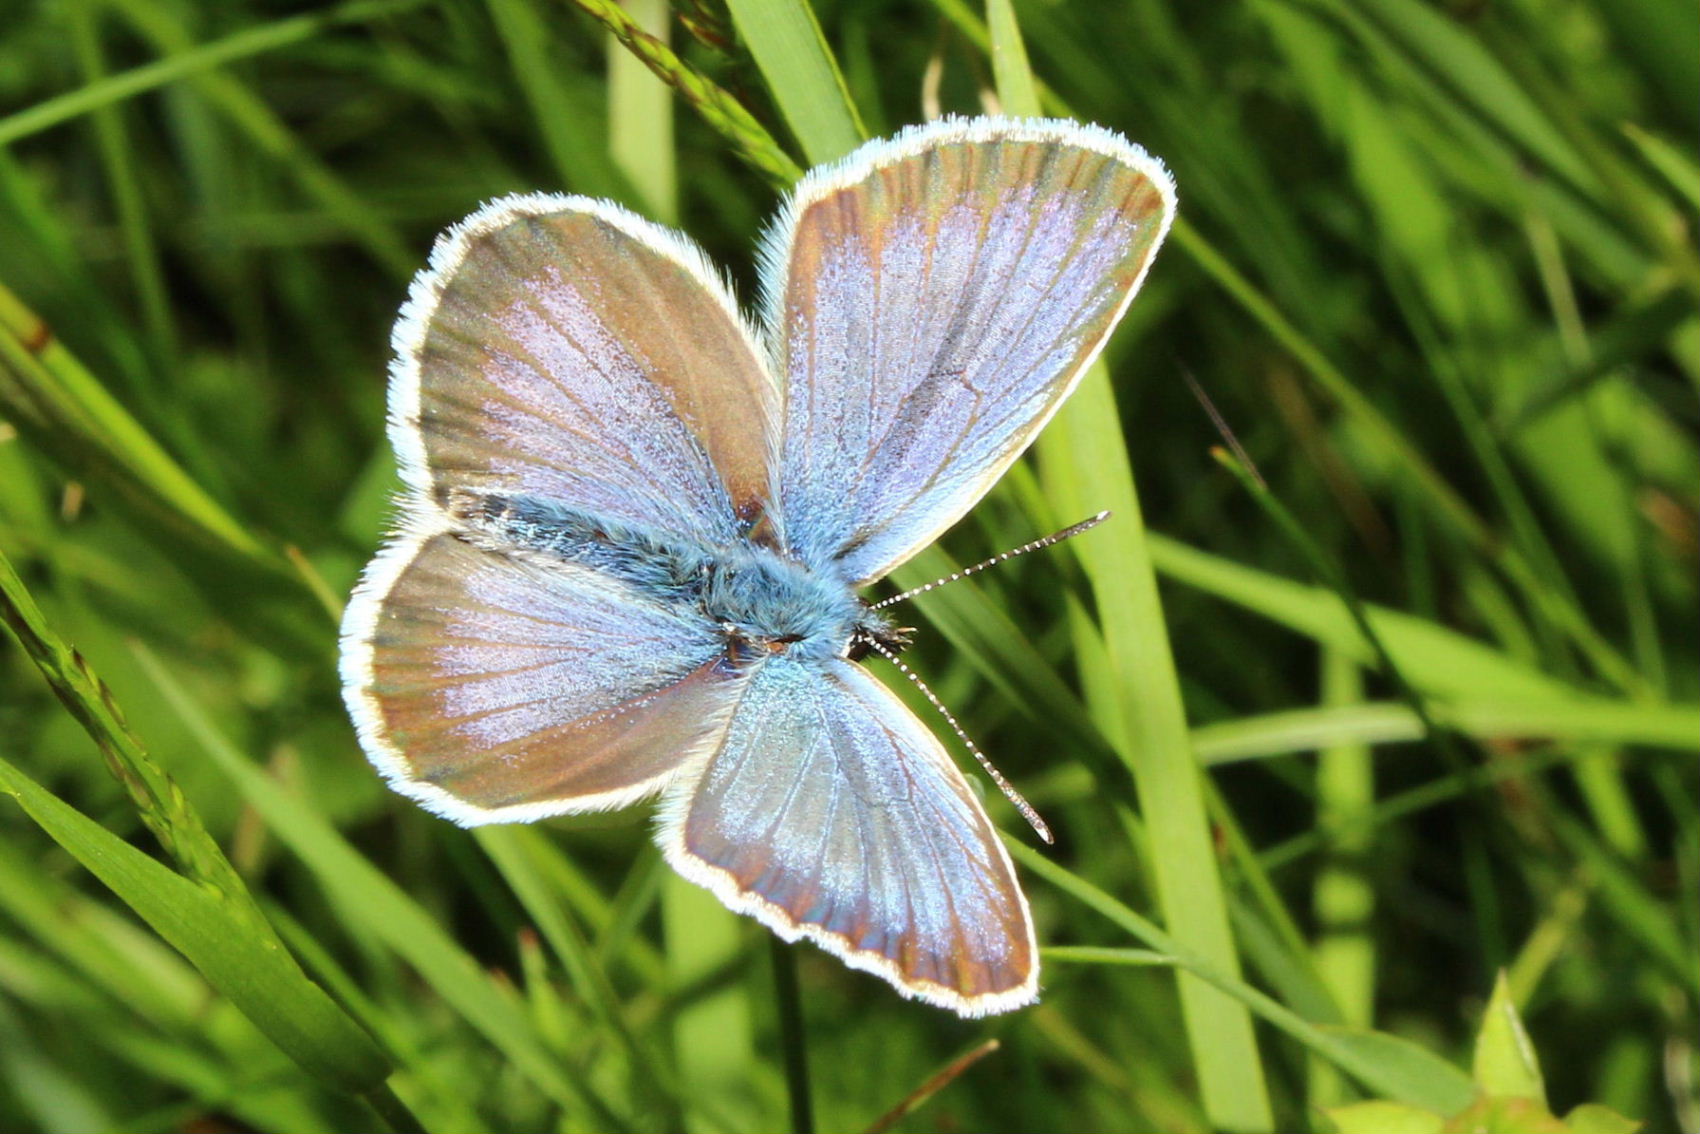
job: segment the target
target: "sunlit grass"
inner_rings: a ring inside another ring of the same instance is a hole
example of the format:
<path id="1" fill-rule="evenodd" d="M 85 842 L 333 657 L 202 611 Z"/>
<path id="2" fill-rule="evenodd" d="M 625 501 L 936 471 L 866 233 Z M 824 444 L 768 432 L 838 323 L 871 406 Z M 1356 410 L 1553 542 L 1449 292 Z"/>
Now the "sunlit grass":
<path id="1" fill-rule="evenodd" d="M 0 37 L 0 605 L 0 791 L 16 799 L 0 835 L 0 1130 L 168 1130 L 217 1122 L 267 1130 L 773 1130 L 1086 1130 L 1325 1129 L 1318 1107 L 1379 1096 L 1449 1113 L 1469 1099 L 1469 1048 L 1497 970 L 1506 970 L 1558 1112 L 1595 1100 L 1665 1131 L 1698 1127 L 1699 462 L 1700 270 L 1690 223 L 1700 195 L 1700 17 L 1665 0 L 1436 6 L 1414 0 L 1307 0 L 1238 6 L 765 0 L 630 2 L 364 0 L 300 15 L 263 5 L 79 0 L 10 13 Z M 1050 953 L 1039 1007 L 973 1025 L 906 1001 L 806 946 L 770 957 L 767 933 L 666 871 L 638 812 L 467 834 L 387 792 L 359 755 L 335 689 L 334 614 L 383 527 L 395 476 L 381 431 L 388 324 L 434 233 L 493 195 L 524 188 L 596 193 L 688 230 L 750 291 L 758 227 L 795 171 L 926 111 L 1068 114 L 1117 128 L 1169 162 L 1180 188 L 1183 221 L 1079 402 L 969 520 L 898 576 L 919 581 L 1111 506 L 1110 526 L 918 601 L 916 667 L 1061 836 L 1039 849 L 994 794 Z M 1268 489 L 1211 458 L 1224 441 L 1187 387 L 1190 374 L 1234 431 Z M 787 958 L 795 961 L 801 1017 L 781 1009 Z"/>

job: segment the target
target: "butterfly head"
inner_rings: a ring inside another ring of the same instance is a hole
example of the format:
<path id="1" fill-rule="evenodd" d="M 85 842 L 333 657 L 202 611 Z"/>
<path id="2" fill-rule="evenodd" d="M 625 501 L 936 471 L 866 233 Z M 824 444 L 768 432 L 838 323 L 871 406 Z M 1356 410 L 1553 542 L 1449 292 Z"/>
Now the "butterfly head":
<path id="1" fill-rule="evenodd" d="M 715 559 L 706 567 L 701 595 L 703 611 L 717 624 L 726 640 L 726 660 L 735 665 L 749 664 L 785 654 L 797 658 L 862 658 L 876 641 L 893 652 L 908 644 L 910 630 L 896 626 L 887 615 L 870 607 L 844 582 L 770 550 L 757 547 L 742 555 Z"/>

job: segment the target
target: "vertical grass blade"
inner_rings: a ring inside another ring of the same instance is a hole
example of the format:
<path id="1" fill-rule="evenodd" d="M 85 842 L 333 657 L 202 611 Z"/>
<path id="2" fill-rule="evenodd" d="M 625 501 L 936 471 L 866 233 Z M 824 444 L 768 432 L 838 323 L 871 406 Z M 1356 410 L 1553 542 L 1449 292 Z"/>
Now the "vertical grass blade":
<path id="1" fill-rule="evenodd" d="M 1374 1005 L 1376 950 L 1369 931 L 1375 896 L 1366 873 L 1374 832 L 1363 827 L 1342 831 L 1329 847 L 1329 858 L 1313 883 L 1312 904 L 1318 928 L 1314 952 L 1315 968 L 1339 1007 L 1344 1023 L 1357 1027 L 1370 1026 Z M 1369 809 L 1374 804 L 1374 770 L 1369 747 L 1348 742 L 1332 746 L 1320 752 L 1316 773 L 1317 825 L 1324 830 L 1338 829 L 1342 822 Z M 1357 663 L 1331 649 L 1323 653 L 1322 704 L 1334 706 L 1358 702 L 1362 695 L 1362 677 Z M 1333 1069 L 1313 1061 L 1308 1101 L 1312 1107 L 1326 1107 L 1346 1101 Z"/>
<path id="2" fill-rule="evenodd" d="M 828 48 L 815 14 L 806 0 L 728 0 L 734 23 L 750 50 L 791 129 L 802 146 L 810 164 L 821 164 L 841 157 L 863 141 L 864 131 L 836 62 Z"/>
<path id="3" fill-rule="evenodd" d="M 616 40 L 686 101 L 710 127 L 716 130 L 736 148 L 741 158 L 778 186 L 788 186 L 801 175 L 801 169 L 768 132 L 731 93 L 687 65 L 665 42 L 645 30 L 615 0 L 572 0 L 576 5 L 605 27 Z"/>
<path id="4" fill-rule="evenodd" d="M 1140 852 L 1154 877 L 1163 919 L 1176 942 L 1237 980 L 1240 969 L 1206 809 L 1154 573 L 1145 542 L 1142 515 L 1107 367 L 1096 363 L 1038 441 L 1036 451 L 1055 506 L 1068 516 L 1108 509 L 1115 518 L 1098 537 L 1073 545 L 1093 588 L 1110 674 L 1088 686 L 1088 700 L 1099 723 L 1133 773 L 1149 837 Z M 1207 1113 L 1215 1125 L 1228 1131 L 1272 1130 L 1273 1118 L 1250 1014 L 1244 1006 L 1187 974 L 1178 976 L 1187 1037 Z M 990 0 L 987 16 L 1005 111 L 1031 116 L 1041 111 L 1010 0 Z"/>
<path id="5" fill-rule="evenodd" d="M 1149 837 L 1141 853 L 1154 877 L 1163 920 L 1176 941 L 1226 974 L 1238 977 L 1239 965 L 1174 664 L 1115 399 L 1106 370 L 1098 364 L 1042 435 L 1036 447 L 1046 485 L 1068 514 L 1106 508 L 1116 517 L 1096 539 L 1079 541 L 1075 550 L 1090 580 L 1112 672 L 1108 676 L 1114 705 L 1093 704 L 1094 713 L 1133 773 Z M 1207 1112 L 1218 1127 L 1230 1130 L 1267 1130 L 1274 1126 L 1256 1040 L 1246 1008 L 1189 975 L 1179 977 L 1187 1035 Z"/>
<path id="6" fill-rule="evenodd" d="M 668 225 L 677 224 L 678 210 L 674 155 L 674 119 L 672 111 L 672 91 L 637 57 L 611 35 L 608 56 L 609 144 L 613 163 L 632 184 L 648 214 Z M 664 0 L 630 0 L 623 6 L 636 27 L 659 44 L 667 46 L 670 11 Z"/>

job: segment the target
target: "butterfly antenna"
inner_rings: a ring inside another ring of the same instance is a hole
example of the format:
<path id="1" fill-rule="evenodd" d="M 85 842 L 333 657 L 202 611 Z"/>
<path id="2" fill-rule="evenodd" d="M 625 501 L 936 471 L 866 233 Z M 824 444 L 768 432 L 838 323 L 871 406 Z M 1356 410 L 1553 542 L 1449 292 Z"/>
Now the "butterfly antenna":
<path id="1" fill-rule="evenodd" d="M 888 648 L 877 640 L 864 639 L 872 650 L 894 665 L 909 681 L 913 683 L 941 715 L 986 773 L 1045 843 L 1054 844 L 1055 840 L 1049 827 L 1035 810 L 995 767 L 966 733 L 953 715 L 919 676 Z M 1087 524 L 1097 523 L 1105 513 Z M 1059 537 L 1051 537 L 1052 543 Z"/>
<path id="2" fill-rule="evenodd" d="M 1089 530 L 1109 518 L 1111 512 L 1104 511 L 1054 533 L 1000 554 L 936 580 L 871 604 L 872 609 L 878 610 L 898 603 L 977 573 L 1022 555 L 1049 547 Z"/>

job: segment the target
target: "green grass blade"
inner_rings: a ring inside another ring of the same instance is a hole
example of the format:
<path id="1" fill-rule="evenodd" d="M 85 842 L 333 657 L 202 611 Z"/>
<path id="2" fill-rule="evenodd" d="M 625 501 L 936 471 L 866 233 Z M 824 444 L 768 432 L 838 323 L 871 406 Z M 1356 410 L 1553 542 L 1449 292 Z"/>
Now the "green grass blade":
<path id="1" fill-rule="evenodd" d="M 0 284 L 0 402 L 9 418 L 42 442 L 57 459 L 102 478 L 177 529 L 240 558 L 274 563 L 249 531 L 201 489 L 54 334 L 51 327 Z"/>
<path id="2" fill-rule="evenodd" d="M 188 877 L 222 899 L 229 916 L 246 924 L 251 931 L 276 941 L 248 889 L 175 781 L 153 762 L 125 722 L 112 694 L 81 655 L 53 632 L 5 554 L 0 551 L 0 622 L 4 623 L 53 690 L 56 697 L 100 749 L 109 771 L 125 790 L 144 823 Z"/>
<path id="3" fill-rule="evenodd" d="M 1312 907 L 1316 921 L 1315 967 L 1340 1009 L 1343 1024 L 1367 1029 L 1373 1020 L 1376 954 L 1370 930 L 1375 901 L 1375 890 L 1367 874 L 1374 836 L 1363 830 L 1336 838 L 1329 847 L 1329 856 L 1312 887 Z M 1375 796 L 1374 764 L 1371 750 L 1361 742 L 1331 745 L 1318 753 L 1316 776 L 1319 828 L 1332 828 L 1373 805 Z M 1322 700 L 1326 707 L 1354 704 L 1362 697 L 1362 676 L 1357 664 L 1335 651 L 1323 653 Z M 1313 1063 L 1308 1100 L 1313 1107 L 1326 1107 L 1346 1101 L 1338 1082 L 1319 1065 Z"/>
<path id="4" fill-rule="evenodd" d="M 1625 122 L 1622 127 L 1624 134 L 1635 146 L 1647 163 L 1659 172 L 1679 195 L 1691 211 L 1700 210 L 1700 166 L 1689 151 L 1630 122 Z"/>
<path id="5" fill-rule="evenodd" d="M 1224 974 L 1237 978 L 1239 967 L 1172 656 L 1131 470 L 1107 373 L 1101 365 L 1090 372 L 1035 446 L 1054 499 L 1071 515 L 1106 508 L 1116 517 L 1097 538 L 1078 541 L 1075 550 L 1091 582 L 1109 655 L 1114 707 L 1095 708 L 1101 730 L 1111 736 L 1134 777 L 1149 835 L 1144 855 L 1156 880 L 1162 918 L 1177 942 Z M 1273 1123 L 1249 1015 L 1243 1005 L 1184 975 L 1180 987 L 1188 1037 L 1206 1105 L 1216 1125 L 1231 1129 L 1270 1129 Z"/>
<path id="6" fill-rule="evenodd" d="M 361 0 L 338 7 L 259 25 L 117 74 L 92 81 L 82 87 L 0 118 L 0 147 L 12 143 L 81 116 L 190 77 L 250 57 L 298 44 L 339 26 L 384 18 L 421 6 L 428 0 Z"/>
<path id="7" fill-rule="evenodd" d="M 513 1067 L 551 1097 L 613 1129 L 629 1127 L 599 1095 L 553 1058 L 511 989 L 495 984 L 434 919 L 344 840 L 319 813 L 279 787 L 236 750 L 156 659 L 138 644 L 142 664 L 160 692 L 199 740 L 206 754 L 278 838 L 302 859 L 347 915 L 419 971 L 437 993 L 513 1063 Z"/>
<path id="8" fill-rule="evenodd" d="M 710 127 L 716 130 L 738 150 L 740 157 L 779 187 L 790 186 L 801 174 L 801 169 L 768 132 L 733 95 L 686 64 L 661 40 L 644 30 L 620 5 L 610 0 L 572 0 L 578 6 L 607 29 L 611 35 L 663 81 L 676 90 Z"/>
<path id="9" fill-rule="evenodd" d="M 650 215 L 665 224 L 677 224 L 678 196 L 675 169 L 675 134 L 670 87 L 611 35 L 608 62 L 609 147 L 613 163 L 627 176 Z M 658 44 L 667 45 L 670 12 L 664 0 L 630 0 L 623 6 L 636 27 Z"/>
<path id="10" fill-rule="evenodd" d="M 1180 946 L 1237 979 L 1239 964 L 1180 691 L 1114 395 L 1106 367 L 1096 364 L 1038 441 L 1036 449 L 1056 506 L 1069 514 L 1085 515 L 1108 508 L 1116 522 L 1074 546 L 1094 590 L 1110 671 L 1100 689 L 1116 701 L 1113 710 L 1099 703 L 1098 728 L 1110 736 L 1133 775 L 1148 833 L 1141 853 L 1154 877 L 1163 920 Z M 1183 974 L 1179 989 L 1187 1037 L 1207 1113 L 1219 1128 L 1248 1131 L 1272 1129 L 1274 1122 L 1251 1018 L 1244 1005 Z M 988 21 L 1001 98 L 1007 110 L 1032 117 L 1041 109 L 1016 21 L 1008 0 L 991 0 Z"/>
<path id="11" fill-rule="evenodd" d="M 1114 923 L 1183 970 L 1225 994 L 1312 1051 L 1386 1096 L 1449 1114 L 1462 1109 L 1474 1095 L 1474 1086 L 1463 1072 L 1418 1045 L 1387 1034 L 1316 1025 L 1262 993 L 1179 946 L 1173 938 L 1106 893 L 1022 844 L 1005 840 L 1016 861 Z"/>
<path id="12" fill-rule="evenodd" d="M 211 984 L 238 1005 L 254 1024 L 313 1077 L 357 1096 L 376 1089 L 388 1074 L 388 1063 L 371 1040 L 318 986 L 309 981 L 279 943 L 234 915 L 218 896 L 139 852 L 57 798 L 7 762 L 0 759 L 0 786 L 50 835 L 198 968 Z"/>
<path id="13" fill-rule="evenodd" d="M 728 0 L 733 20 L 811 165 L 838 159 L 860 144 L 865 134 L 836 62 L 828 48 L 814 12 L 806 0 Z"/>
<path id="14" fill-rule="evenodd" d="M 408 278 L 416 269 L 417 253 L 401 238 L 391 225 L 302 144 L 294 132 L 263 102 L 244 85 L 222 71 L 191 69 L 184 75 L 249 142 L 297 180 L 304 191 L 344 225 L 348 233 L 363 245 L 375 260 L 397 278 Z M 175 14 L 147 0 L 110 0 L 112 7 L 144 37 L 169 57 L 193 51 L 197 46 Z"/>
<path id="15" fill-rule="evenodd" d="M 1615 702 L 1579 695 L 1567 698 L 1437 697 L 1428 703 L 1437 721 L 1483 743 L 1513 745 L 1550 741 L 1587 746 L 1603 744 L 1633 745 L 1691 754 L 1700 751 L 1700 706 Z M 1296 753 L 1336 745 L 1397 743 L 1422 739 L 1424 726 L 1407 703 L 1367 702 L 1271 712 L 1212 722 L 1193 728 L 1193 746 L 1201 763 L 1212 765 Z"/>
<path id="16" fill-rule="evenodd" d="M 1005 113 L 1025 117 L 1039 117 L 1042 111 L 1039 92 L 1020 33 L 1019 25 L 1011 0 L 988 0 L 986 20 L 995 87 Z"/>

